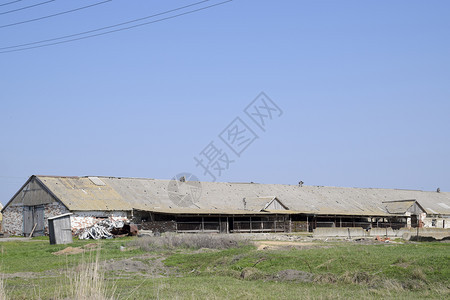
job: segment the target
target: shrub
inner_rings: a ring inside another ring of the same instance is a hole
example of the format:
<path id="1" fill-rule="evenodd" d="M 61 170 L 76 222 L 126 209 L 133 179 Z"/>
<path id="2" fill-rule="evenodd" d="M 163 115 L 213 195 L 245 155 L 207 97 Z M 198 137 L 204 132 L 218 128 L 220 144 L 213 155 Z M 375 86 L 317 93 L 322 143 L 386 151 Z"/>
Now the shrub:
<path id="1" fill-rule="evenodd" d="M 192 249 L 199 249 L 203 248 L 214 249 L 223 249 L 234 248 L 249 244 L 248 241 L 236 236 L 217 234 L 177 234 L 167 233 L 161 236 L 148 236 L 136 239 L 127 244 L 132 247 L 138 247 L 145 251 L 150 251 L 181 248 Z"/>

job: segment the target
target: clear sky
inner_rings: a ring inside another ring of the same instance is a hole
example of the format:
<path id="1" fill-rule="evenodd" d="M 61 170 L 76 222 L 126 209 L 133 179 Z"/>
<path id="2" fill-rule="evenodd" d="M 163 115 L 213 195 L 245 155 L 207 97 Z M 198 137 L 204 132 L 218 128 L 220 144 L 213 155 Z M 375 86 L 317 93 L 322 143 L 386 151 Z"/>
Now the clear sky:
<path id="1" fill-rule="evenodd" d="M 175 15 L 222 2 L 210 1 L 109 30 L 117 29 L 173 16 L 169 19 L 123 31 L 51 46 L 0 54 L 0 201 L 6 203 L 30 175 L 96 175 L 169 179 L 180 172 L 191 172 L 202 180 L 212 180 L 195 162 L 211 142 L 233 161 L 216 180 L 221 181 L 297 184 L 300 179 L 307 185 L 417 189 L 450 191 L 450 1 L 262 1 L 236 0 L 231 2 L 180 16 Z M 101 1 L 55 1 L 27 8 L 45 0 L 26 0 L 4 5 L 9 0 L 0 0 L 0 51 L 22 49 L 15 46 L 84 32 L 149 16 L 191 4 L 196 1 L 175 1 L 115 0 L 73 12 L 26 23 L 4 26 L 87 6 Z M 219 137 L 237 116 L 257 137 L 238 158 Z M 283 112 L 267 120 L 264 132 L 243 111 L 263 90 Z"/>

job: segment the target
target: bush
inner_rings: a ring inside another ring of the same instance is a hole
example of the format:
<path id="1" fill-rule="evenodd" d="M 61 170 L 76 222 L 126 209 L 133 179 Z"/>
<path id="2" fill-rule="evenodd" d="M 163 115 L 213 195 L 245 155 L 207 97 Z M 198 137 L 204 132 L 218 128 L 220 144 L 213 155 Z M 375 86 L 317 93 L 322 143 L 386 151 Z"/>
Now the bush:
<path id="1" fill-rule="evenodd" d="M 143 237 L 134 240 L 127 244 L 132 247 L 138 247 L 145 251 L 151 251 L 181 248 L 192 249 L 199 249 L 203 248 L 214 249 L 224 249 L 235 248 L 249 244 L 248 241 L 236 236 L 216 234 L 181 234 L 167 233 L 161 236 Z"/>

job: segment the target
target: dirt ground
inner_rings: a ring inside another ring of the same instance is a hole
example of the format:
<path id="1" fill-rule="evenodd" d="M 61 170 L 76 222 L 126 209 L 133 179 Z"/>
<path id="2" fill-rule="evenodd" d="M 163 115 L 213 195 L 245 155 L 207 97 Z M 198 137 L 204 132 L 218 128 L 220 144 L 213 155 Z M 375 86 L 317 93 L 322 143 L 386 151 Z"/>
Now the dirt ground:
<path id="1" fill-rule="evenodd" d="M 85 250 L 80 247 L 68 247 L 59 251 L 51 253 L 54 255 L 69 255 L 83 253 Z"/>
<path id="2" fill-rule="evenodd" d="M 175 270 L 172 268 L 166 267 L 163 262 L 165 258 L 164 257 L 147 254 L 142 256 L 118 260 L 112 259 L 101 263 L 101 268 L 107 272 L 110 272 L 117 276 L 124 278 L 125 277 L 129 277 L 139 275 L 146 277 L 157 278 L 177 275 Z"/>
<path id="3" fill-rule="evenodd" d="M 254 242 L 257 247 L 257 250 L 276 250 L 293 248 L 302 250 L 320 247 L 327 247 L 322 244 L 315 243 L 313 242 L 291 241 L 258 241 Z"/>
<path id="4" fill-rule="evenodd" d="M 137 275 L 149 278 L 158 278 L 172 276 L 177 276 L 177 271 L 173 268 L 166 267 L 163 262 L 165 257 L 150 255 L 146 254 L 141 256 L 131 258 L 115 260 L 114 258 L 100 263 L 100 268 L 113 276 L 117 278 L 130 278 Z M 55 277 L 59 276 L 64 273 L 78 272 L 77 266 L 69 270 L 52 270 L 41 272 L 27 272 L 5 273 L 0 273 L 1 278 L 32 278 Z M 83 251 L 85 249 L 68 247 L 58 252 L 62 252 L 58 255 L 69 254 L 76 254 L 77 251 Z"/>

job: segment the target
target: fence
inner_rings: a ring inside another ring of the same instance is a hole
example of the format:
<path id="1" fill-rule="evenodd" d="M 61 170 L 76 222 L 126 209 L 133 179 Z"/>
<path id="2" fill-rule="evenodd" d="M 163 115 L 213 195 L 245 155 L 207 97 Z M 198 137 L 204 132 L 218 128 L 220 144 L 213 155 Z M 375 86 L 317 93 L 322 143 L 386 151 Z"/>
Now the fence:
<path id="1" fill-rule="evenodd" d="M 286 222 L 278 220 L 267 221 L 263 221 L 257 220 L 259 221 L 233 221 L 233 232 L 282 232 L 286 231 Z"/>
<path id="2" fill-rule="evenodd" d="M 217 221 L 203 221 L 203 222 L 199 220 L 200 221 L 189 221 L 177 222 L 176 227 L 176 231 L 179 232 L 220 232 L 221 228 L 221 222 Z"/>

